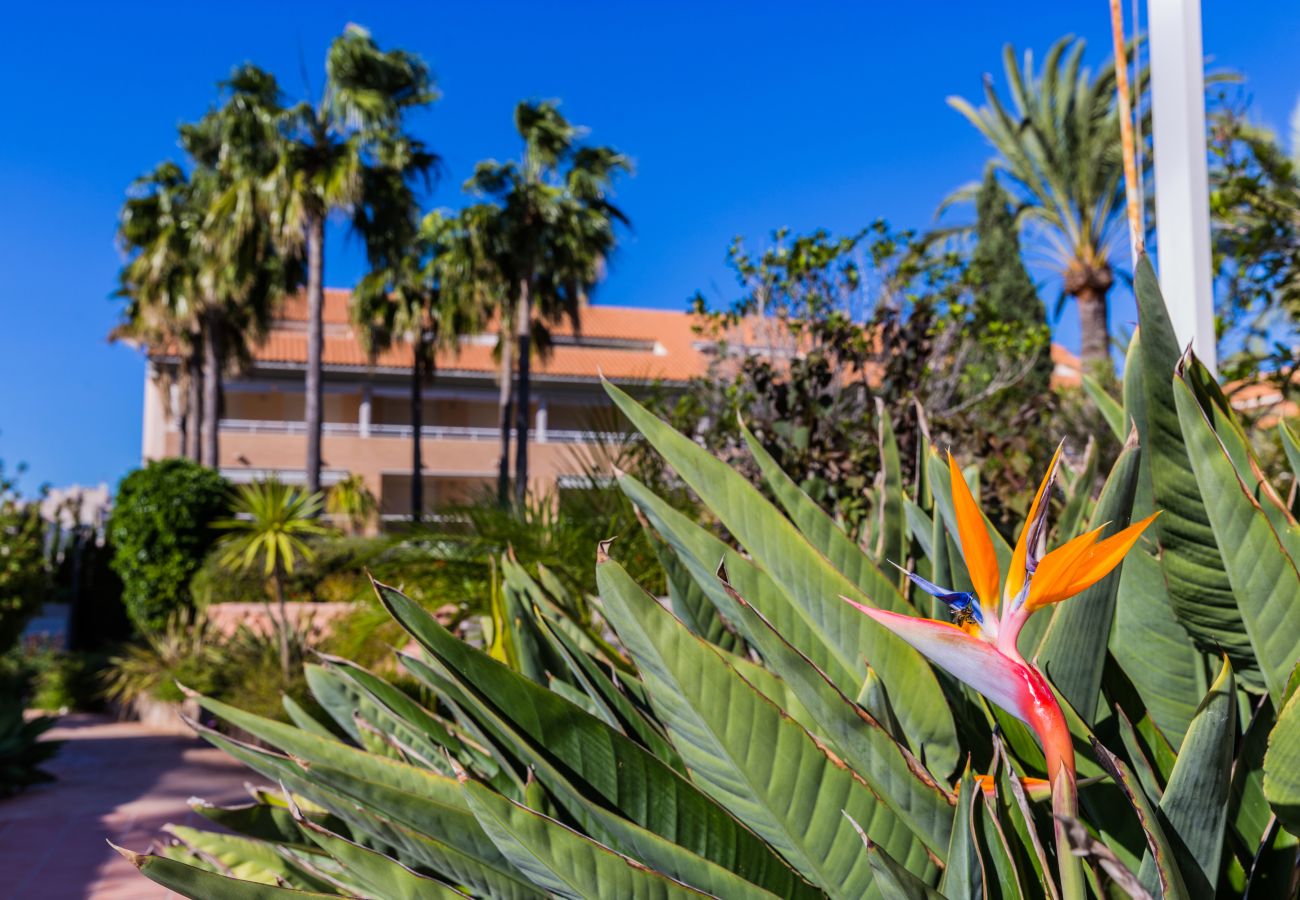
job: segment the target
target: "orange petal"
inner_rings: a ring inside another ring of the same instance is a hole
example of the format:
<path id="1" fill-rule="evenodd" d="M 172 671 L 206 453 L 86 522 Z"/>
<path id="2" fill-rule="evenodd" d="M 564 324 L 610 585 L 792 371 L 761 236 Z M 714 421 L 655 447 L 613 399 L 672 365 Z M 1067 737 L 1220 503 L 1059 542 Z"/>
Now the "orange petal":
<path id="1" fill-rule="evenodd" d="M 1110 573 L 1123 559 L 1144 531 L 1159 513 L 1157 512 L 1109 537 L 1090 546 L 1069 565 L 1068 571 L 1063 571 L 1053 584 L 1046 585 L 1038 591 L 1037 575 L 1031 587 L 1031 595 L 1025 606 L 1031 610 L 1071 597 L 1089 588 Z"/>
<path id="2" fill-rule="evenodd" d="M 1077 565 L 1095 545 L 1102 528 L 1079 535 L 1045 555 L 1039 563 L 1037 570 L 1031 577 L 1029 591 L 1025 605 L 1030 611 L 1044 604 L 1044 595 L 1054 594 L 1072 581 Z"/>
<path id="3" fill-rule="evenodd" d="M 1006 595 L 1008 602 L 1016 596 L 1023 588 L 1026 575 L 1025 571 L 1030 533 L 1035 531 L 1034 525 L 1046 516 L 1048 506 L 1050 502 L 1050 488 L 1053 483 L 1063 448 L 1063 441 L 1057 448 L 1036 494 L 1015 546 L 1007 578 Z"/>
<path id="4" fill-rule="evenodd" d="M 1067 589 L 1069 596 L 1082 592 L 1109 574 L 1124 558 L 1144 531 L 1159 514 L 1159 510 L 1149 516 L 1096 544 L 1079 564 L 1076 568 L 1074 579 Z"/>
<path id="5" fill-rule="evenodd" d="M 962 552 L 972 584 L 985 610 L 996 614 L 1000 576 L 994 547 L 980 509 L 950 452 L 948 456 L 953 504 L 956 517 Z"/>

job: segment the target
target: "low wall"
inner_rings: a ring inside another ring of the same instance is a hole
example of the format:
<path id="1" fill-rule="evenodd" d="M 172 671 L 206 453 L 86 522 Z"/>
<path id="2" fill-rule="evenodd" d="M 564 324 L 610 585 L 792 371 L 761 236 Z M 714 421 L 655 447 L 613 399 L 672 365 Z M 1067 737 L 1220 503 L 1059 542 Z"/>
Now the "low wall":
<path id="1" fill-rule="evenodd" d="M 263 603 L 236 602 L 210 604 L 205 610 L 209 625 L 216 633 L 224 637 L 232 636 L 242 625 L 256 634 L 274 634 L 279 613 L 277 604 L 268 605 Z M 333 622 L 354 609 L 354 604 L 342 602 L 319 603 L 301 602 L 289 602 L 285 604 L 286 617 L 295 631 L 308 630 L 311 637 L 318 638 L 328 636 Z"/>

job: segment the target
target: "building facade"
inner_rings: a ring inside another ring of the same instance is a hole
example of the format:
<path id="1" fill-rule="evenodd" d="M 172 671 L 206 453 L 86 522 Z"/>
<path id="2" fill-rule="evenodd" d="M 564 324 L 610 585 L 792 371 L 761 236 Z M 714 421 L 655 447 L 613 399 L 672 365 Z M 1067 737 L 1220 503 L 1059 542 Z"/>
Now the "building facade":
<path id="1" fill-rule="evenodd" d="M 587 473 L 597 444 L 607 444 L 617 426 L 612 407 L 599 382 L 602 376 L 631 389 L 652 385 L 670 394 L 707 371 L 718 345 L 697 333 L 695 317 L 690 313 L 590 305 L 582 311 L 580 334 L 563 326 L 555 331 L 550 354 L 534 362 L 530 404 L 530 490 L 545 493 Z M 381 517 L 390 520 L 409 519 L 412 475 L 411 347 L 400 343 L 370 359 L 362 349 L 348 315 L 349 291 L 327 289 L 324 306 L 322 484 L 328 486 L 352 474 L 360 475 L 379 503 Z M 304 381 L 307 346 L 305 297 L 290 298 L 242 375 L 224 381 L 219 447 L 221 473 L 237 484 L 273 476 L 291 484 L 305 481 Z M 474 501 L 495 488 L 500 452 L 498 421 L 499 365 L 494 356 L 496 335 L 488 333 L 464 337 L 456 350 L 438 353 L 435 378 L 423 390 L 421 441 L 425 511 Z M 183 453 L 175 356 L 150 353 L 144 389 L 143 456 L 145 462 Z M 728 353 L 798 353 L 767 327 L 750 322 L 728 337 Z M 1054 383 L 1079 383 L 1079 364 L 1074 355 L 1053 344 Z"/>
<path id="2" fill-rule="evenodd" d="M 607 440 L 617 427 L 600 377 L 633 387 L 656 384 L 671 392 L 707 369 L 707 356 L 687 313 L 591 305 L 583 310 L 580 334 L 560 327 L 546 360 L 534 360 L 530 404 L 530 488 L 545 492 L 586 471 L 595 442 Z M 412 347 L 400 343 L 371 360 L 361 348 L 347 314 L 348 291 L 328 290 L 324 309 L 322 483 L 327 486 L 351 474 L 360 474 L 377 500 L 385 520 L 410 517 Z M 219 469 L 236 484 L 272 476 L 293 484 L 305 481 L 304 379 L 307 353 L 306 306 L 302 297 L 291 298 L 241 376 L 223 381 Z M 421 442 L 426 511 L 474 500 L 495 487 L 500 447 L 498 423 L 499 365 L 494 357 L 495 333 L 465 337 L 457 350 L 438 353 L 435 377 L 423 389 Z M 151 353 L 145 381 L 143 457 L 146 461 L 182 454 L 182 427 L 174 356 Z"/>

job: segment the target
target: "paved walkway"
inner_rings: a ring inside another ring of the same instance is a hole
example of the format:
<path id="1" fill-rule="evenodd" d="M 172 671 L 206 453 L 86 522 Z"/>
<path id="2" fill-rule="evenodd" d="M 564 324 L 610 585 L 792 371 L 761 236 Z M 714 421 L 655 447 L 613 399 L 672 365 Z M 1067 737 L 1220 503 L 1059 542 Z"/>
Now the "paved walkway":
<path id="1" fill-rule="evenodd" d="M 0 896 L 14 900 L 159 900 L 178 896 L 148 881 L 106 844 L 106 839 L 137 852 L 145 852 L 166 823 L 201 825 L 207 821 L 190 810 L 187 800 L 195 795 L 214 803 L 237 802 L 248 797 L 244 782 L 258 777 L 200 740 L 153 732 L 136 723 L 120 723 L 99 715 L 74 714 L 63 717 L 48 737 L 67 741 L 47 768 L 58 780 L 0 802 Z"/>

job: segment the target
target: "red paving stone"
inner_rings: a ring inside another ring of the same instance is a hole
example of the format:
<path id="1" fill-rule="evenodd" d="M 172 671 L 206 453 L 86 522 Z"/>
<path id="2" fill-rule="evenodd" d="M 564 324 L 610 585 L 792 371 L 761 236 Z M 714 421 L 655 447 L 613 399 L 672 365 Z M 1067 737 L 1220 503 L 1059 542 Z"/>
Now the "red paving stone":
<path id="1" fill-rule="evenodd" d="M 258 779 L 254 774 L 198 739 L 154 732 L 136 723 L 117 722 L 103 716 L 74 714 L 66 716 L 47 735 L 67 742 L 46 768 L 59 780 L 0 802 L 0 895 L 11 900 L 159 900 L 178 896 L 148 881 L 106 844 L 107 840 L 141 853 L 147 849 L 167 823 L 201 825 L 206 821 L 191 811 L 187 800 L 196 796 L 214 803 L 237 802 L 248 797 L 244 782 Z"/>

